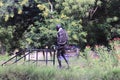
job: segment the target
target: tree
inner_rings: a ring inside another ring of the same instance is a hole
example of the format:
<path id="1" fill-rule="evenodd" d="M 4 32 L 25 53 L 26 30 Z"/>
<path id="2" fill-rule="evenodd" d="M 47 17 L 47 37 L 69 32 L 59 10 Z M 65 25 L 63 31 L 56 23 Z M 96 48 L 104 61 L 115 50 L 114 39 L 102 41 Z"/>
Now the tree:
<path id="1" fill-rule="evenodd" d="M 20 1 L 14 0 L 16 1 L 3 0 L 1 3 L 4 5 L 1 5 L 0 11 L 2 14 L 0 18 L 1 18 L 1 21 L 0 22 L 2 26 L 2 27 L 6 28 L 4 27 L 12 26 L 13 30 L 12 34 L 13 38 L 12 36 L 12 41 L 10 42 L 11 46 L 11 51 L 12 49 L 14 50 L 16 48 L 20 48 L 22 44 L 21 43 L 22 41 L 20 40 L 24 40 L 24 36 L 23 35 L 25 31 L 29 31 L 28 27 L 33 24 L 33 26 L 35 21 L 39 21 L 42 22 L 43 20 L 42 14 L 41 16 L 40 13 L 42 13 L 37 6 L 37 3 L 34 1 L 28 2 L 28 0 L 24 0 Z"/>
<path id="2" fill-rule="evenodd" d="M 76 20 L 75 24 L 79 22 L 82 22 L 78 24 L 80 25 L 78 26 L 82 25 L 82 29 L 84 33 L 85 32 L 87 32 L 86 38 L 85 38 L 87 42 L 85 43 L 90 45 L 92 46 L 97 45 L 95 44 L 102 45 L 108 46 L 110 44 L 108 43 L 110 39 L 116 36 L 119 36 L 119 16 L 120 18 L 119 13 L 120 15 L 119 11 L 120 9 L 118 7 L 120 6 L 119 4 L 119 0 L 68 0 L 70 1 L 66 0 L 61 0 L 63 1 L 56 0 L 56 9 L 59 14 L 64 14 L 70 18 L 71 20 L 72 21 L 68 23 L 67 24 L 73 23 L 71 22 L 73 21 Z M 78 34 L 82 33 L 82 32 L 76 33 L 77 32 L 74 32 L 78 35 Z M 80 38 L 81 36 L 77 36 L 77 38 Z M 72 29 L 71 27 L 71 31 L 72 33 Z M 118 32 L 114 31 L 117 30 Z M 80 43 L 79 41 L 78 44 Z M 74 40 L 73 41 L 74 43 Z"/>
<path id="3" fill-rule="evenodd" d="M 55 38 L 56 34 L 55 27 L 56 24 L 62 24 L 62 27 L 66 29 L 69 35 L 69 43 L 71 44 L 75 44 L 79 46 L 83 49 L 86 47 L 84 46 L 88 44 L 94 47 L 97 43 L 99 45 L 103 45 L 107 46 L 110 39 L 120 36 L 119 32 L 120 32 L 119 26 L 120 24 L 120 19 L 119 21 L 120 15 L 120 10 L 119 5 L 120 7 L 120 1 L 118 0 L 11 0 L 1 0 L 0 3 L 0 14 L 1 12 L 0 19 L 0 23 L 1 29 L 0 36 L 4 38 L 0 39 L 1 44 L 5 46 L 5 48 L 11 50 L 11 49 L 20 48 L 20 47 L 25 48 L 27 44 L 28 45 L 37 48 L 42 47 L 47 45 L 50 46 L 54 44 L 55 44 Z M 6 39 L 3 34 L 4 32 L 7 37 Z M 8 48 L 6 44 L 8 44 L 10 48 Z M 10 33 L 9 29 L 10 30 L 12 31 Z"/>
<path id="4" fill-rule="evenodd" d="M 68 17 L 67 21 L 65 23 L 65 27 L 66 25 L 69 33 L 70 41 L 71 44 L 75 44 L 79 46 L 80 47 L 82 48 L 80 49 L 84 49 L 87 42 L 86 37 L 87 39 L 87 31 L 85 29 L 87 23 L 86 23 L 88 20 L 89 14 L 89 10 L 91 6 L 92 8 L 95 2 L 95 0 L 61 0 L 63 1 L 56 0 L 56 7 L 55 9 L 57 10 L 58 14 L 62 15 L 62 14 Z"/>

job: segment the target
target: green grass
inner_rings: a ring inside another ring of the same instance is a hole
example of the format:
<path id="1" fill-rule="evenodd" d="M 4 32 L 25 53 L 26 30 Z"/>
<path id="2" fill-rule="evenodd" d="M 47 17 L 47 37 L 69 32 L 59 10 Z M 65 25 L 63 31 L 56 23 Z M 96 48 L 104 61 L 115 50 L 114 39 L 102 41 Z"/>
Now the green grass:
<path id="1" fill-rule="evenodd" d="M 7 60 L 11 57 L 7 55 L 0 55 L 0 61 L 2 60 L 5 61 L 3 60 Z"/>
<path id="2" fill-rule="evenodd" d="M 73 66 L 69 69 L 58 69 L 58 68 L 54 66 L 55 67 L 51 66 L 53 67 L 47 66 L 43 66 L 27 65 L 22 66 L 24 65 L 15 66 L 17 65 L 13 65 L 11 66 L 0 67 L 0 80 L 118 80 L 120 79 L 119 74 L 120 76 L 120 67 L 114 67 L 113 69 L 109 70 L 104 70 L 103 67 L 90 67 L 92 68 L 88 67 L 81 68 L 79 67 Z"/>
<path id="3" fill-rule="evenodd" d="M 107 52 L 105 49 L 101 48 L 98 50 L 97 50 L 99 57 L 98 59 L 91 58 L 90 54 L 89 53 L 88 54 L 89 50 L 88 48 L 85 52 L 81 53 L 81 55 L 84 54 L 87 56 L 85 57 L 78 57 L 80 58 L 73 57 L 69 58 L 70 68 L 71 69 L 62 68 L 64 69 L 59 69 L 57 66 L 57 62 L 56 60 L 56 64 L 54 67 L 50 62 L 47 66 L 44 64 L 40 63 L 36 65 L 36 64 L 29 63 L 21 65 L 20 66 L 18 62 L 17 66 L 16 64 L 13 65 L 0 67 L 0 80 L 120 80 L 120 62 L 116 59 L 115 55 L 114 57 L 115 52 Z M 66 66 L 65 62 L 66 61 L 62 60 L 63 65 Z"/>

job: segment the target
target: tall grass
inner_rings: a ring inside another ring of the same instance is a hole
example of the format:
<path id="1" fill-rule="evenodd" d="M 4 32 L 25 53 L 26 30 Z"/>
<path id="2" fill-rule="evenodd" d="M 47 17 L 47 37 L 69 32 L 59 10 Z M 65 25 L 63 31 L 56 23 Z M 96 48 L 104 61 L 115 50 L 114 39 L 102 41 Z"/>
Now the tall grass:
<path id="1" fill-rule="evenodd" d="M 10 57 L 10 55 L 9 57 L 6 53 L 5 55 L 0 55 L 0 61 L 8 60 Z"/>
<path id="2" fill-rule="evenodd" d="M 58 69 L 54 67 L 55 68 L 51 67 L 46 67 L 30 66 L 10 66 L 8 67 L 4 67 L 0 68 L 0 80 L 120 80 L 120 68 L 116 67 L 111 70 L 107 70 L 105 71 L 104 69 L 104 71 L 100 68 L 83 68 L 79 69 L 81 68 L 77 69 L 72 68 L 70 69 Z"/>
<path id="3" fill-rule="evenodd" d="M 55 76 L 55 72 L 54 68 L 42 67 L 40 67 L 32 65 L 31 66 L 29 65 L 24 66 L 20 65 L 19 66 L 17 65 L 18 66 L 13 65 L 11 66 L 1 67 L 0 70 L 0 79 L 3 80 L 53 80 L 54 74 Z"/>
<path id="4" fill-rule="evenodd" d="M 16 65 L 6 66 L 0 67 L 0 80 L 120 80 L 120 63 L 116 57 L 115 56 L 116 52 L 111 50 L 111 51 L 108 52 L 106 48 L 100 47 L 96 49 L 96 54 L 100 57 L 96 58 L 95 59 L 92 55 L 91 57 L 90 49 L 86 49 L 85 52 L 84 52 L 80 54 L 85 54 L 86 57 L 79 57 L 79 59 L 77 59 L 74 57 L 69 58 L 70 68 L 71 69 L 65 69 L 67 68 L 60 69 L 56 67 L 58 66 L 53 66 L 37 65 L 37 66 L 32 64 Z M 64 62 L 63 60 L 63 65 L 65 65 Z"/>

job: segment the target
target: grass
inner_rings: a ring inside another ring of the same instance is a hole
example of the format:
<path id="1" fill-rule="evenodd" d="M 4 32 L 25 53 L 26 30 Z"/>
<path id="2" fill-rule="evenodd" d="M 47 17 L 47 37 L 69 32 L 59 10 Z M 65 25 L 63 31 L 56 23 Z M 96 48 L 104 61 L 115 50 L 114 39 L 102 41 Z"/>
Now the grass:
<path id="1" fill-rule="evenodd" d="M 47 66 L 45 65 L 40 65 L 43 63 L 38 64 L 38 65 L 30 63 L 29 64 L 19 65 L 14 64 L 14 65 L 0 67 L 0 80 L 120 80 L 120 63 L 116 57 L 114 56 L 115 52 L 113 51 L 109 52 L 104 48 L 100 48 L 97 50 L 96 51 L 99 56 L 99 58 L 94 58 L 88 53 L 90 49 L 86 49 L 85 52 L 81 53 L 81 55 L 84 54 L 87 56 L 85 57 L 78 57 L 80 58 L 73 57 L 69 58 L 70 68 L 71 69 L 62 68 L 64 69 L 58 69 L 57 66 L 57 60 L 55 66 L 52 66 L 52 63 Z M 63 59 L 62 62 L 65 67 L 66 65 Z"/>
<path id="2" fill-rule="evenodd" d="M 7 54 L 5 55 L 0 55 L 0 61 L 4 60 L 2 61 L 7 60 L 11 57 L 7 55 Z"/>
<path id="3" fill-rule="evenodd" d="M 120 72 L 120 67 L 114 67 L 113 69 L 107 70 L 109 69 L 105 70 L 104 71 L 104 67 L 86 67 L 82 68 L 74 66 L 73 66 L 69 69 L 59 69 L 55 66 L 43 66 L 27 65 L 22 66 L 24 65 L 15 66 L 17 65 L 13 65 L 11 66 L 0 67 L 0 80 L 119 80 L 120 78 L 119 76 Z"/>
<path id="4" fill-rule="evenodd" d="M 87 60 L 81 57 L 78 59 L 76 57 L 70 58 L 69 59 L 70 65 L 70 69 L 62 68 L 64 69 L 58 69 L 56 64 L 56 66 L 47 65 L 49 66 L 43 65 L 37 65 L 37 66 L 34 64 L 30 64 L 18 65 L 14 64 L 16 65 L 6 66 L 0 67 L 0 80 L 119 80 L 120 78 L 118 75 L 120 74 L 120 67 L 119 67 L 120 65 L 115 66 L 113 65 L 114 61 L 109 60 L 109 57 L 106 61 L 102 61 L 99 59 L 94 59 L 90 58 Z M 66 66 L 65 62 L 63 61 L 62 61 L 64 66 Z"/>

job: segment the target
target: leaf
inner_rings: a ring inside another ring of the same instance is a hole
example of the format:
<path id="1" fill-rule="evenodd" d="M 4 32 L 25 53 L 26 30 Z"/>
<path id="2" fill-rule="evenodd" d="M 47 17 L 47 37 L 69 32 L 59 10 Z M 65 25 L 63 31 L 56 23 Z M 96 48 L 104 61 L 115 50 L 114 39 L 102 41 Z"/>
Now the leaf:
<path id="1" fill-rule="evenodd" d="M 26 5 L 24 4 L 28 3 L 28 0 L 23 0 L 20 5 Z"/>
<path id="2" fill-rule="evenodd" d="M 26 41 L 28 41 L 29 44 L 33 42 L 32 41 L 30 38 L 27 38 Z"/>
<path id="3" fill-rule="evenodd" d="M 0 7 L 3 6 L 3 2 L 0 1 Z"/>
<path id="4" fill-rule="evenodd" d="M 46 7 L 46 6 L 42 4 L 38 4 L 37 6 L 40 10 L 44 10 Z"/>
<path id="5" fill-rule="evenodd" d="M 22 14 L 22 10 L 20 9 L 18 9 L 18 14 Z"/>
<path id="6" fill-rule="evenodd" d="M 5 21 L 8 21 L 9 17 L 8 13 L 6 16 L 5 14 Z"/>
<path id="7" fill-rule="evenodd" d="M 77 41 L 79 41 L 79 39 L 77 35 L 75 34 L 71 36 L 73 37 L 72 38 Z"/>
<path id="8" fill-rule="evenodd" d="M 10 16 L 11 17 L 13 18 L 14 17 L 14 13 L 11 13 Z"/>

